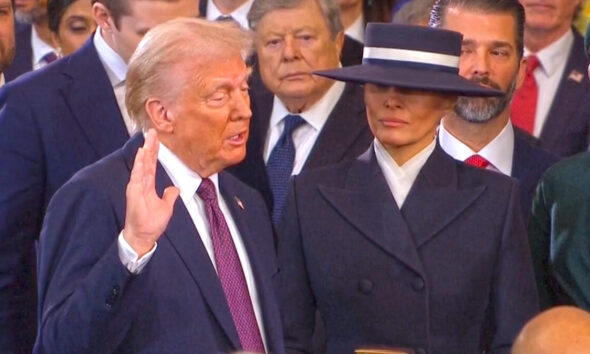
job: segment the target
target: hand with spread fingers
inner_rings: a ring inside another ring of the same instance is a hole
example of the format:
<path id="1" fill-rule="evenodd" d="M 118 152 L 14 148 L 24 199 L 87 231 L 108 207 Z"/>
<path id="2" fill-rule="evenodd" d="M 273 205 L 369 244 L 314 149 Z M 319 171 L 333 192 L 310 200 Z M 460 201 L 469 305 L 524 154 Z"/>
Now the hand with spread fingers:
<path id="1" fill-rule="evenodd" d="M 146 135 L 144 145 L 137 152 L 130 178 L 126 191 L 127 204 L 126 209 L 125 226 L 123 232 L 124 238 L 140 257 L 149 252 L 166 228 L 172 215 L 174 204 L 179 194 L 178 188 L 171 186 L 166 188 L 161 199 L 155 189 L 155 180 L 159 143 L 155 130 L 150 129 Z"/>

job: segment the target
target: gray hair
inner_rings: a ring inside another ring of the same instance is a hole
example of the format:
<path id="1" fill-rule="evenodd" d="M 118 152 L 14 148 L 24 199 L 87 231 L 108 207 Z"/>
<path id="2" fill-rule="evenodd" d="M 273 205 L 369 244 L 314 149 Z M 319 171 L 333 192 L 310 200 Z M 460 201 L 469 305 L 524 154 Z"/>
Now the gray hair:
<path id="1" fill-rule="evenodd" d="M 174 100 L 187 85 L 198 84 L 202 79 L 199 75 L 200 69 L 212 65 L 233 55 L 238 55 L 245 59 L 252 53 L 253 45 L 253 37 L 251 33 L 230 22 L 216 22 L 192 18 L 179 18 L 159 25 L 150 30 L 140 42 L 129 63 L 126 81 L 126 93 L 125 102 L 130 116 L 140 129 L 145 131 L 149 126 L 149 118 L 145 110 L 145 105 L 148 99 L 155 97 L 163 99 Z M 179 85 L 169 78 L 179 74 L 179 65 L 190 65 L 194 69 L 182 74 L 184 81 Z"/>
<path id="2" fill-rule="evenodd" d="M 319 6 L 324 19 L 329 29 L 332 39 L 335 39 L 338 33 L 343 31 L 343 27 L 340 15 L 340 9 L 338 0 L 255 0 L 252 5 L 247 17 L 248 17 L 249 25 L 252 30 L 256 31 L 259 22 L 264 15 L 274 10 L 295 8 L 305 1 L 315 1 Z"/>
<path id="3" fill-rule="evenodd" d="M 436 0 L 412 0 L 401 7 L 395 14 L 392 20 L 392 23 L 397 24 L 413 24 L 415 25 L 428 24 L 431 10 Z"/>
<path id="4" fill-rule="evenodd" d="M 506 13 L 512 15 L 515 21 L 515 40 L 518 57 L 521 58 L 523 54 L 524 46 L 523 38 L 524 34 L 525 10 L 518 0 L 437 0 L 432 9 L 429 24 L 432 27 L 444 27 L 444 19 L 448 8 L 457 7 L 484 13 Z"/>

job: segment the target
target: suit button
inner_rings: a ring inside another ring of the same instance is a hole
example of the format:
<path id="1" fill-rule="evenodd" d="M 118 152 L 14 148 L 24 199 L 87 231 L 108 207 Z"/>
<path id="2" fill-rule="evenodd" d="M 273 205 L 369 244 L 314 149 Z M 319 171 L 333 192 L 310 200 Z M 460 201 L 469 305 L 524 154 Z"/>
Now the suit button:
<path id="1" fill-rule="evenodd" d="M 367 279 L 361 279 L 358 284 L 358 287 L 359 291 L 365 294 L 368 294 L 372 292 L 373 287 L 373 283 L 371 280 Z"/>
<path id="2" fill-rule="evenodd" d="M 416 349 L 415 353 L 418 354 L 426 354 L 426 351 L 422 348 L 416 348 Z"/>
<path id="3" fill-rule="evenodd" d="M 109 296 L 106 300 L 105 305 L 107 309 L 111 309 L 116 301 L 120 292 L 120 286 L 118 285 L 114 285 Z"/>
<path id="4" fill-rule="evenodd" d="M 424 281 L 420 278 L 416 278 L 412 283 L 412 287 L 417 291 L 421 291 L 424 287 L 425 286 Z"/>

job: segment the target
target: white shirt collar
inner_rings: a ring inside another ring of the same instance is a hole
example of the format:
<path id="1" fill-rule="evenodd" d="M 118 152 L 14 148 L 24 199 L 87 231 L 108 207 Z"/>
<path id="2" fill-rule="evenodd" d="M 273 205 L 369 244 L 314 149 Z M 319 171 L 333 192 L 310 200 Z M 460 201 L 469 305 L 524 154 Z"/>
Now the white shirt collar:
<path id="1" fill-rule="evenodd" d="M 345 88 L 345 83 L 337 81 L 335 81 L 322 98 L 321 98 L 307 110 L 299 114 L 303 119 L 317 131 L 320 131 L 328 118 L 343 92 Z M 282 123 L 283 118 L 290 113 L 280 99 L 276 96 L 274 96 L 273 107 L 270 121 L 270 125 L 274 126 Z"/>
<path id="2" fill-rule="evenodd" d="M 34 26 L 31 26 L 31 42 L 33 58 L 33 65 L 40 63 L 43 57 L 50 52 L 54 52 L 54 48 L 42 40 L 39 36 Z"/>
<path id="3" fill-rule="evenodd" d="M 445 152 L 457 160 L 464 161 L 472 155 L 477 154 L 489 161 L 494 169 L 506 175 L 510 176 L 512 171 L 513 156 L 514 148 L 514 131 L 512 125 L 509 121 L 499 134 L 483 148 L 479 151 L 475 152 L 445 129 L 444 124 L 440 124 L 439 129 L 439 141 L 441 146 Z"/>
<path id="4" fill-rule="evenodd" d="M 220 16 L 230 16 L 236 21 L 244 28 L 248 29 L 249 27 L 247 15 L 252 5 L 253 0 L 249 0 L 247 1 L 232 12 L 228 14 L 222 14 L 216 6 L 212 0 L 207 0 L 207 8 L 206 19 L 212 21 L 216 20 Z"/>
<path id="5" fill-rule="evenodd" d="M 542 70 L 549 76 L 553 74 L 560 66 L 564 62 L 568 59 L 568 55 L 564 55 L 564 53 L 569 53 L 574 42 L 574 36 L 572 30 L 568 30 L 562 37 L 536 53 L 533 53 L 525 47 L 524 52 L 525 57 L 534 54 L 536 55 L 540 62 Z"/>
<path id="6" fill-rule="evenodd" d="M 420 171 L 436 147 L 436 139 L 433 139 L 431 143 L 401 166 L 399 166 L 386 150 L 384 146 L 376 139 L 374 141 L 374 149 L 377 162 L 381 169 L 397 204 L 400 210 L 408 194 Z"/>
<path id="7" fill-rule="evenodd" d="M 357 41 L 364 44 L 365 30 L 365 22 L 364 15 L 361 11 L 361 15 L 345 30 L 345 34 Z"/>
<path id="8" fill-rule="evenodd" d="M 96 48 L 99 58 L 105 69 L 109 78 L 110 82 L 113 87 L 125 80 L 127 72 L 127 63 L 106 43 L 101 34 L 101 28 L 97 27 L 96 31 L 93 38 L 93 42 Z"/>
<path id="9" fill-rule="evenodd" d="M 160 162 L 175 186 L 179 189 L 181 198 L 186 206 L 195 196 L 195 194 L 202 181 L 202 179 L 196 172 L 191 169 L 183 162 L 170 150 L 164 145 L 164 144 L 159 143 L 158 161 Z M 207 177 L 214 183 L 219 198 L 218 174 L 217 173 Z"/>

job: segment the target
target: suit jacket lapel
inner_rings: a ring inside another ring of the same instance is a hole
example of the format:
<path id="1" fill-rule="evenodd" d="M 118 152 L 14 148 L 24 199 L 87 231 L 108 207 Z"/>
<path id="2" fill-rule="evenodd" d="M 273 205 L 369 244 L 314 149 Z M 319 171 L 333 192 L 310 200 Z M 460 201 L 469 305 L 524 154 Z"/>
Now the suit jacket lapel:
<path id="1" fill-rule="evenodd" d="M 561 135 L 568 131 L 564 128 L 572 118 L 579 107 L 580 103 L 588 89 L 587 60 L 583 53 L 577 49 L 582 48 L 584 44 L 583 38 L 574 29 L 574 43 L 570 52 L 564 72 L 555 95 L 545 123 L 542 130 L 540 138 L 544 147 L 554 150 L 555 144 L 557 144 Z M 580 82 L 570 77 L 571 73 L 581 78 Z M 578 56 L 577 53 L 582 53 Z"/>
<path id="2" fill-rule="evenodd" d="M 174 206 L 174 211 L 164 235 L 159 242 L 169 241 L 188 269 L 200 290 L 211 311 L 235 348 L 242 347 L 220 282 L 214 267 L 195 227 L 193 222 L 181 199 L 179 197 Z M 156 173 L 156 192 L 161 196 L 165 188 L 174 185 L 159 162 Z M 143 144 L 143 136 L 138 132 L 126 146 L 133 145 L 136 149 L 129 149 L 125 154 L 128 167 L 132 168 L 137 148 Z"/>
<path id="3" fill-rule="evenodd" d="M 402 208 L 402 213 L 415 239 L 416 244 L 418 248 L 432 238 L 447 225 L 458 217 L 471 205 L 478 199 L 485 189 L 484 185 L 469 189 L 458 188 L 457 162 L 443 152 L 438 143 L 435 149 L 420 172 L 409 193 Z"/>
<path id="4" fill-rule="evenodd" d="M 352 165 L 344 188 L 336 188 L 328 186 L 319 186 L 320 192 L 326 199 L 341 215 L 364 235 L 385 251 L 393 256 L 420 274 L 424 274 L 423 267 L 412 235 L 395 202 L 374 155 L 372 144 L 370 149 L 355 161 Z"/>
<path id="5" fill-rule="evenodd" d="M 333 110 L 332 110 L 305 163 L 304 169 L 308 169 L 322 166 L 342 160 L 350 146 L 367 127 L 362 89 L 359 85 L 347 84 L 344 91 Z"/>
<path id="6" fill-rule="evenodd" d="M 99 59 L 91 37 L 86 43 L 83 48 L 65 60 L 69 60 L 64 67 L 63 74 L 70 79 L 60 90 L 75 119 L 88 140 L 89 145 L 93 147 L 98 157 L 103 156 L 122 146 L 129 137 L 111 85 L 105 70 Z"/>
<path id="7" fill-rule="evenodd" d="M 522 182 L 530 179 L 536 171 L 533 169 L 527 167 L 530 161 L 535 159 L 533 152 L 525 142 L 519 136 L 515 136 L 514 149 L 513 154 L 512 173 L 512 177 Z"/>

